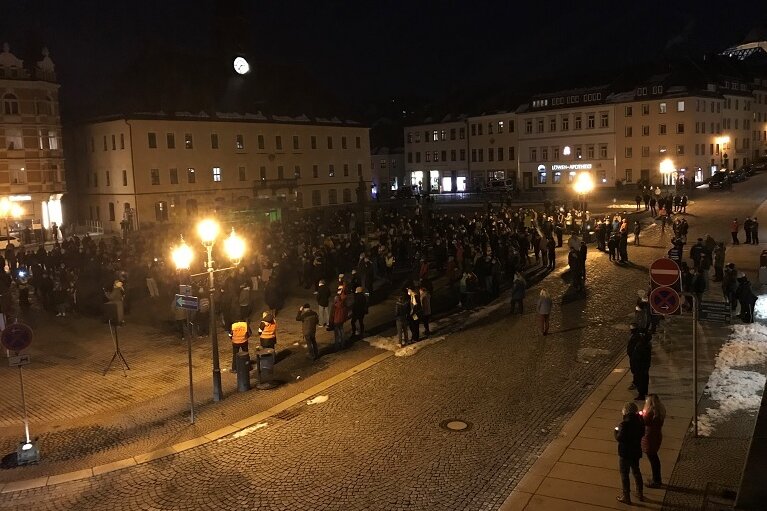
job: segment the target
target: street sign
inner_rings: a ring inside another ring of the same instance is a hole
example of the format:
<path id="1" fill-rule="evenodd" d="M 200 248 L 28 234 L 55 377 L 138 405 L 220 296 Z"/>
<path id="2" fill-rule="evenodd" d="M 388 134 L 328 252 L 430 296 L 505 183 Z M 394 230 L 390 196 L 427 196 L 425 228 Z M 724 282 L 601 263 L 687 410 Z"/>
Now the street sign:
<path id="1" fill-rule="evenodd" d="M 198 297 L 192 296 L 187 296 L 179 294 L 175 294 L 175 304 L 176 308 L 178 308 L 195 311 L 199 309 L 199 302 Z"/>
<path id="2" fill-rule="evenodd" d="M 649 296 L 650 305 L 654 313 L 662 315 L 670 315 L 679 314 L 680 310 L 680 296 L 674 289 L 665 286 L 661 286 L 652 290 Z"/>
<path id="3" fill-rule="evenodd" d="M 33 332 L 30 327 L 22 323 L 15 323 L 6 327 L 0 336 L 0 342 L 8 351 L 19 352 L 30 346 L 33 336 Z"/>
<path id="4" fill-rule="evenodd" d="M 659 258 L 654 261 L 650 267 L 650 275 L 652 282 L 660 286 L 672 286 L 679 280 L 680 272 L 679 265 L 671 259 L 667 258 Z"/>
<path id="5" fill-rule="evenodd" d="M 186 296 L 190 296 L 192 293 L 192 286 L 190 285 L 184 284 L 180 284 L 179 287 L 179 294 Z"/>
<path id="6" fill-rule="evenodd" d="M 701 301 L 698 319 L 708 321 L 723 323 L 727 323 L 731 322 L 732 312 L 730 305 L 726 302 L 710 301 Z"/>
<path id="7" fill-rule="evenodd" d="M 29 364 L 31 362 L 30 355 L 26 354 L 21 355 L 13 356 L 8 358 L 10 368 L 11 367 L 16 367 Z"/>

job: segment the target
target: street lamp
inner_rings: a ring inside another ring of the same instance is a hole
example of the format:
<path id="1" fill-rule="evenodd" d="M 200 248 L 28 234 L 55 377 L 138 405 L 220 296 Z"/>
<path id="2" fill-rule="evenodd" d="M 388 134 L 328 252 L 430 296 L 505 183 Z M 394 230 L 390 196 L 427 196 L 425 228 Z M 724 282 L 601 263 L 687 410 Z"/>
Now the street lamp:
<path id="1" fill-rule="evenodd" d="M 593 190 L 594 186 L 593 178 L 589 172 L 581 172 L 577 177 L 573 185 L 573 189 L 579 196 L 581 204 L 581 211 L 585 211 L 587 207 L 586 195 Z"/>
<path id="2" fill-rule="evenodd" d="M 666 186 L 670 185 L 670 181 L 671 177 L 670 177 L 676 170 L 673 161 L 668 158 L 661 161 L 659 168 L 660 173 L 664 176 L 663 182 Z"/>
<path id="3" fill-rule="evenodd" d="M 5 221 L 8 241 L 10 238 L 10 231 L 9 220 L 10 218 L 17 219 L 23 216 L 24 212 L 22 207 L 16 203 L 11 201 L 7 198 L 2 198 L 0 201 L 0 217 L 3 217 Z"/>
<path id="4" fill-rule="evenodd" d="M 190 419 L 191 423 L 195 423 L 194 395 L 193 382 L 192 355 L 192 347 L 191 340 L 192 334 L 190 324 L 190 311 L 186 310 L 186 329 L 185 336 L 187 341 L 188 363 L 189 393 L 190 391 Z M 172 254 L 172 259 L 178 271 L 188 273 L 191 263 L 194 258 L 193 251 L 181 236 L 180 244 L 173 249 Z"/>
<path id="5" fill-rule="evenodd" d="M 210 337 L 212 350 L 213 368 L 212 372 L 213 380 L 213 401 L 220 401 L 223 397 L 220 370 L 218 342 L 216 328 L 215 291 L 214 272 L 231 270 L 241 261 L 246 249 L 244 241 L 236 235 L 233 228 L 230 235 L 224 242 L 224 252 L 233 265 L 225 268 L 214 269 L 214 264 L 212 251 L 220 231 L 220 225 L 214 219 L 204 219 L 197 224 L 197 233 L 207 253 L 207 261 L 205 262 L 206 272 L 192 275 L 191 278 L 207 274 L 209 279 L 210 305 Z M 187 245 L 183 243 L 173 251 L 174 261 L 179 269 L 191 263 L 190 248 L 183 248 Z"/>
<path id="6" fill-rule="evenodd" d="M 716 141 L 719 146 L 720 150 L 720 168 L 724 168 L 725 156 L 725 149 L 726 145 L 730 143 L 730 137 L 725 135 L 725 136 L 716 137 Z"/>

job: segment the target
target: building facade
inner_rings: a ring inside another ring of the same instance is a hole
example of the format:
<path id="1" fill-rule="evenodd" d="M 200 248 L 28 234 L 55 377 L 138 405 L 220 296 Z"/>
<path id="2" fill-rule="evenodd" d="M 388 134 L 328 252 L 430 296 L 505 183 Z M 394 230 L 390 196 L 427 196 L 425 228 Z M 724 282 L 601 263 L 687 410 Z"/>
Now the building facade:
<path id="1" fill-rule="evenodd" d="M 371 150 L 370 164 L 372 184 L 371 185 L 371 195 L 375 198 L 385 198 L 390 196 L 392 192 L 397 190 L 405 184 L 405 155 L 402 147 L 393 148 L 383 147 L 378 147 Z"/>
<path id="2" fill-rule="evenodd" d="M 433 192 L 457 191 L 445 178 L 453 174 L 470 177 L 469 186 L 462 189 L 476 191 L 492 179 L 513 179 L 521 190 L 539 189 L 564 190 L 582 172 L 589 172 L 596 187 L 651 185 L 702 182 L 720 169 L 737 169 L 757 158 L 767 156 L 767 78 L 750 71 L 738 71 L 729 60 L 705 61 L 690 67 L 681 66 L 664 74 L 653 75 L 630 84 L 614 84 L 535 95 L 511 112 L 488 114 L 405 128 L 407 170 L 413 184 L 428 182 Z"/>
<path id="3" fill-rule="evenodd" d="M 468 122 L 464 117 L 454 120 L 447 118 L 439 123 L 431 123 L 404 128 L 407 177 L 409 184 L 423 191 L 428 190 L 432 193 L 453 192 L 462 192 L 470 190 Z"/>
<path id="4" fill-rule="evenodd" d="M 54 222 L 60 225 L 65 221 L 62 212 L 62 198 L 66 191 L 66 184 L 58 94 L 59 85 L 56 81 L 55 68 L 46 48 L 42 50 L 42 60 L 29 67 L 12 53 L 8 44 L 4 44 L 0 59 L 0 196 L 21 205 L 23 214 L 18 223 L 33 228 L 41 224 L 47 228 Z"/>
<path id="5" fill-rule="evenodd" d="M 226 114 L 208 115 L 177 114 L 173 117 L 156 115 L 115 118 L 89 122 L 78 127 L 74 139 L 76 159 L 73 166 L 78 178 L 78 220 L 101 222 L 105 230 L 117 230 L 124 219 L 134 227 L 167 222 L 180 222 L 216 211 L 247 210 L 276 204 L 281 207 L 308 208 L 356 203 L 359 189 L 369 194 L 371 181 L 368 128 L 357 124 L 333 120 Z"/>
<path id="6" fill-rule="evenodd" d="M 469 146 L 469 158 L 471 178 L 471 191 L 479 190 L 491 180 L 502 180 L 511 179 L 516 182 L 518 178 L 517 155 L 517 145 L 518 137 L 516 129 L 516 115 L 512 112 L 500 112 L 496 114 L 487 114 L 468 118 Z"/>

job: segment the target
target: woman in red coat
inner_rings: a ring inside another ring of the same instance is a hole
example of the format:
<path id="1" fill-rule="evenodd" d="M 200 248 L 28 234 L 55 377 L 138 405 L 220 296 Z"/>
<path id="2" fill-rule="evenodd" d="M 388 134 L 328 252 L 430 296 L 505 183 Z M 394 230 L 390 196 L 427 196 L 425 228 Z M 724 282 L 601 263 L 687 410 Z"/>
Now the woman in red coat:
<path id="1" fill-rule="evenodd" d="M 344 324 L 348 316 L 348 309 L 346 305 L 346 299 L 347 297 L 343 286 L 339 286 L 335 297 L 333 303 L 332 317 L 331 319 L 333 326 L 335 341 L 335 347 L 339 352 L 344 346 L 343 332 Z"/>
<path id="2" fill-rule="evenodd" d="M 658 452 L 662 442 L 662 429 L 666 414 L 666 411 L 657 394 L 648 394 L 641 414 L 645 427 L 644 435 L 641 441 L 642 451 L 646 454 L 651 466 L 652 474 L 652 480 L 646 483 L 646 486 L 652 488 L 659 488 L 662 486 L 660 462 Z"/>

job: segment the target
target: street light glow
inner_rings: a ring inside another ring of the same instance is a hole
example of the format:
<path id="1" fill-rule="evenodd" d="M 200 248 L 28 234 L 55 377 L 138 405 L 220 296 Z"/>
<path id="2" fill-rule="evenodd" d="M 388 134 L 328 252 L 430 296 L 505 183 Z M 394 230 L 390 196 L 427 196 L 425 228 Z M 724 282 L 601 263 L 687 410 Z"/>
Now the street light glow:
<path id="1" fill-rule="evenodd" d="M 576 193 L 581 194 L 588 194 L 593 190 L 594 186 L 594 182 L 590 173 L 586 172 L 581 172 L 578 176 L 573 184 L 573 188 Z"/>
<path id="2" fill-rule="evenodd" d="M 194 258 L 194 254 L 191 248 L 182 238 L 180 244 L 174 248 L 171 255 L 175 265 L 178 270 L 182 270 L 189 269 L 192 261 Z"/>
<path id="3" fill-rule="evenodd" d="M 215 241 L 218 235 L 220 229 L 218 223 L 214 220 L 209 218 L 203 220 L 198 224 L 197 229 L 198 234 L 203 244 L 208 245 L 212 245 Z"/>
<path id="4" fill-rule="evenodd" d="M 241 261 L 245 251 L 245 244 L 243 239 L 236 235 L 233 227 L 231 233 L 224 242 L 224 248 L 225 252 L 229 258 L 234 264 L 238 264 Z"/>
<path id="5" fill-rule="evenodd" d="M 662 174 L 670 174 L 676 171 L 676 169 L 671 159 L 666 159 L 662 161 L 661 161 L 659 169 Z"/>

